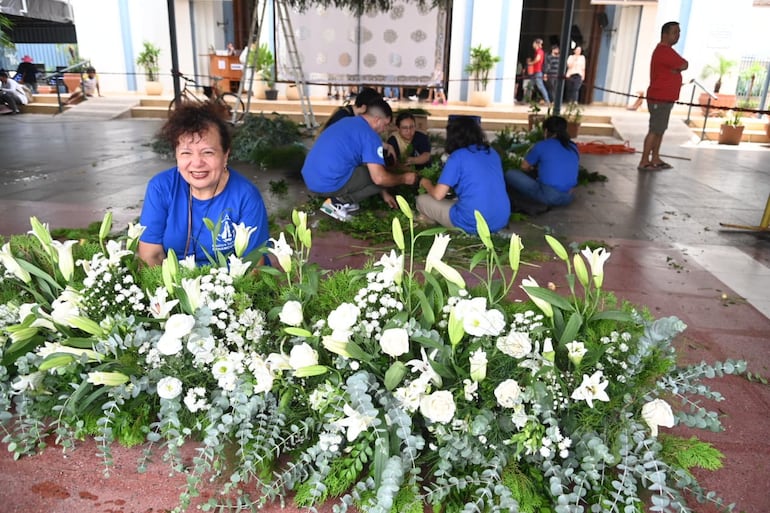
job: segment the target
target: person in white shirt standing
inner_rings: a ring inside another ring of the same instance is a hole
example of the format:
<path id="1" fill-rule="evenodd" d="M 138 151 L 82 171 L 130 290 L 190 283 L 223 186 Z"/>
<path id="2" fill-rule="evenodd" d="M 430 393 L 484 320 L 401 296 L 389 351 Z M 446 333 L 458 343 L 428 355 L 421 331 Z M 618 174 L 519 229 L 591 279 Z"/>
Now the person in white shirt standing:
<path id="1" fill-rule="evenodd" d="M 13 114 L 20 114 L 19 105 L 24 105 L 28 103 L 28 99 L 22 86 L 14 80 L 10 79 L 7 71 L 1 68 L 0 73 L 0 104 L 6 104 L 11 110 Z"/>

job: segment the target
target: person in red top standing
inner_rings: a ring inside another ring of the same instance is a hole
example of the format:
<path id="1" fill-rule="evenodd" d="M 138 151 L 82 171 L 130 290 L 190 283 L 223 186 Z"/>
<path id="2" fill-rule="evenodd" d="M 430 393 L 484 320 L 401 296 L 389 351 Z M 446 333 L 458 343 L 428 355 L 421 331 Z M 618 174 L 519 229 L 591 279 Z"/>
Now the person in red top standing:
<path id="1" fill-rule="evenodd" d="M 671 21 L 664 24 L 661 30 L 661 40 L 653 52 L 651 60 L 650 77 L 650 84 L 647 90 L 647 100 L 650 116 L 648 133 L 645 138 L 641 159 L 637 170 L 653 170 L 672 169 L 671 165 L 661 160 L 659 153 L 663 136 L 668 126 L 671 111 L 674 104 L 679 98 L 682 81 L 681 72 L 688 68 L 688 62 L 673 49 L 680 36 L 680 27 L 678 22 Z"/>
<path id="2" fill-rule="evenodd" d="M 542 48 L 543 44 L 543 40 L 538 38 L 533 41 L 534 58 L 527 59 L 528 70 L 531 82 L 533 82 L 542 96 L 544 101 L 549 105 L 551 101 L 543 79 L 543 66 L 545 59 L 545 55 Z"/>

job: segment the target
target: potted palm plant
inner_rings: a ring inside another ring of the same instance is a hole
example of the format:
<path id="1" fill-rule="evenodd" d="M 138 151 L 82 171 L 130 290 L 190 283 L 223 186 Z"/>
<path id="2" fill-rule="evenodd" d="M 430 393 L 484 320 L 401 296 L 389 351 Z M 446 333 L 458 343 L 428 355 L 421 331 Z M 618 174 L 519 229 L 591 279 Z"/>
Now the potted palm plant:
<path id="1" fill-rule="evenodd" d="M 737 62 L 717 53 L 716 56 L 716 62 L 705 66 L 701 73 L 701 78 L 705 80 L 713 76 L 717 76 L 717 80 L 714 84 L 714 94 L 717 95 L 717 99 L 711 101 L 711 106 L 720 106 L 730 108 L 734 108 L 736 104 L 736 99 L 735 95 L 720 94 L 723 78 L 730 75 Z M 702 106 L 707 104 L 709 95 L 705 91 L 699 95 L 699 102 Z M 706 111 L 705 107 L 701 107 L 705 116 Z"/>
<path id="2" fill-rule="evenodd" d="M 137 57 L 136 64 L 144 68 L 146 76 L 145 88 L 148 95 L 160 95 L 163 89 L 162 85 L 159 81 L 159 69 L 160 71 L 159 57 L 161 49 L 150 42 L 144 41 L 142 50 Z"/>
<path id="3" fill-rule="evenodd" d="M 741 111 L 729 111 L 724 121 L 720 127 L 720 130 L 718 138 L 718 143 L 728 145 L 738 145 L 741 141 L 744 128 Z"/>
<path id="4" fill-rule="evenodd" d="M 464 70 L 469 74 L 475 88 L 469 93 L 468 102 L 469 105 L 484 107 L 489 104 L 491 100 L 489 94 L 486 90 L 489 79 L 489 75 L 496 63 L 500 61 L 500 57 L 492 55 L 491 48 L 479 45 L 471 48 L 470 57 L 470 61 Z"/>

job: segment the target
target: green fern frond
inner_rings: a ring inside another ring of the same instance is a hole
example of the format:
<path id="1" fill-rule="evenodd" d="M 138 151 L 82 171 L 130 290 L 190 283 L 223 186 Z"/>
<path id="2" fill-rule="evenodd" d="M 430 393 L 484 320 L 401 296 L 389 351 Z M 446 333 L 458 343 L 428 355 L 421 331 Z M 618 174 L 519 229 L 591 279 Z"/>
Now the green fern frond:
<path id="1" fill-rule="evenodd" d="M 701 441 L 694 437 L 687 439 L 670 435 L 660 435 L 659 440 L 662 446 L 661 455 L 661 459 L 670 464 L 678 466 L 689 471 L 692 467 L 697 467 L 713 471 L 722 468 L 722 461 L 725 455 L 709 443 Z"/>
<path id="2" fill-rule="evenodd" d="M 544 494 L 541 488 L 540 484 L 536 483 L 531 477 L 523 473 L 519 467 L 514 462 L 505 467 L 502 473 L 502 482 L 510 490 L 513 497 L 519 503 L 519 513 L 533 513 L 540 512 L 542 507 L 545 506 Z"/>

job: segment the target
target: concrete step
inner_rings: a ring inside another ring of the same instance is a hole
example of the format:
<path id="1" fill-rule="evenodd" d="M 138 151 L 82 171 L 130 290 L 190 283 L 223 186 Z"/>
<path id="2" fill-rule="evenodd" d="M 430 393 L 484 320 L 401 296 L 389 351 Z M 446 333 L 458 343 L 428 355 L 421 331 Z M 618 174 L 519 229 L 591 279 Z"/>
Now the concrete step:
<path id="1" fill-rule="evenodd" d="M 82 102 L 72 106 L 60 115 L 69 118 L 96 119 L 106 120 L 124 117 L 131 117 L 131 109 L 139 103 L 139 98 L 131 97 L 92 97 Z"/>
<path id="2" fill-rule="evenodd" d="M 766 143 L 770 142 L 770 128 L 768 128 L 768 122 L 757 118 L 742 118 L 742 122 L 745 127 L 741 139 L 742 142 L 756 143 Z M 691 118 L 688 124 L 697 137 L 701 137 L 702 133 L 705 140 L 718 140 L 720 130 L 720 126 L 724 123 L 724 118 L 714 118 L 710 117 L 706 124 L 705 130 L 703 130 L 704 122 L 704 118 Z"/>

